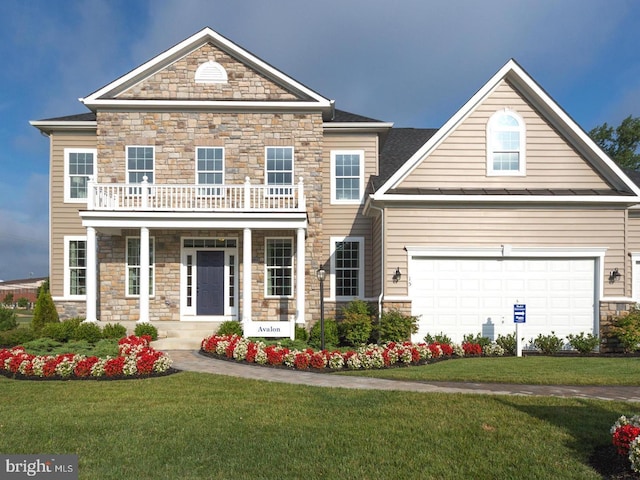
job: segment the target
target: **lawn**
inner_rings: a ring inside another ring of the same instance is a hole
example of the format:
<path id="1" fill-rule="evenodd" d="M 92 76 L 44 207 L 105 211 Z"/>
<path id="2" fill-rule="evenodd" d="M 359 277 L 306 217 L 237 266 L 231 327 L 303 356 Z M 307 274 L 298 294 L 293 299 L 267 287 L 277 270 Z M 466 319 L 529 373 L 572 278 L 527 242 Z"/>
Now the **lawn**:
<path id="1" fill-rule="evenodd" d="M 556 385 L 621 385 L 640 386 L 640 357 L 620 357 L 616 358 L 596 357 L 572 357 L 529 356 L 525 357 L 481 357 L 446 360 L 425 365 L 383 370 L 363 370 L 344 372 L 344 374 L 410 381 L 460 381 L 494 383 L 506 383 Z"/>
<path id="2" fill-rule="evenodd" d="M 610 442 L 608 430 L 619 415 L 638 413 L 638 404 L 578 399 L 462 395 L 332 389 L 263 382 L 205 374 L 183 372 L 169 377 L 107 382 L 85 381 L 18 381 L 0 378 L 4 400 L 0 414 L 0 453 L 78 453 L 80 479 L 162 479 L 399 478 L 450 479 L 459 478 L 600 479 L 587 463 L 593 447 Z"/>

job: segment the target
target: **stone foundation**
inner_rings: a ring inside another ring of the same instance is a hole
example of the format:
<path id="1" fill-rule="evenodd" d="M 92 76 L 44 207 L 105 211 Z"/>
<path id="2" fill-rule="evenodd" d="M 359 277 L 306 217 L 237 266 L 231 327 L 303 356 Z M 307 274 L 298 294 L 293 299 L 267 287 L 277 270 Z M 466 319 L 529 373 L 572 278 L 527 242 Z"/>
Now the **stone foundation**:
<path id="1" fill-rule="evenodd" d="M 617 317 L 627 315 L 631 309 L 637 303 L 633 302 L 600 302 L 600 330 L 599 334 L 601 339 L 601 347 L 600 351 L 603 353 L 623 353 L 623 349 L 616 337 L 610 338 L 611 327 L 616 318 Z"/>

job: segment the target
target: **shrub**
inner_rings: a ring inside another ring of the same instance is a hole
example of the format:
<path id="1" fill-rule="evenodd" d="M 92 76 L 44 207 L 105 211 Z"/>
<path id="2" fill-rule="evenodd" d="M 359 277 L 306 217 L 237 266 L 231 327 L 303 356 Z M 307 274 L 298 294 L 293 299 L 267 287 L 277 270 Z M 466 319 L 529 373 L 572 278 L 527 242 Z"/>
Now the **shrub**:
<path id="1" fill-rule="evenodd" d="M 488 345 L 492 343 L 490 338 L 482 336 L 480 332 L 475 335 L 471 334 L 467 334 L 463 336 L 463 343 L 475 344 L 479 345 L 483 348 Z"/>
<path id="2" fill-rule="evenodd" d="M 558 352 L 563 346 L 563 342 L 561 338 L 557 337 L 553 331 L 552 331 L 550 335 L 545 335 L 539 334 L 534 341 L 534 347 L 540 350 L 544 354 L 553 354 Z"/>
<path id="3" fill-rule="evenodd" d="M 54 323 L 49 323 L 45 324 L 40 333 L 41 336 L 50 338 L 60 342 L 66 342 L 74 338 L 76 330 L 81 323 L 81 319 L 77 318 L 73 318 L 65 321 Z"/>
<path id="4" fill-rule="evenodd" d="M 309 334 L 305 327 L 301 325 L 295 325 L 295 340 L 300 341 L 305 343 L 307 342 L 309 338 Z"/>
<path id="5" fill-rule="evenodd" d="M 153 341 L 157 340 L 158 336 L 158 332 L 155 326 L 148 322 L 144 322 L 136 325 L 134 332 L 135 336 L 140 337 L 144 335 L 149 335 Z"/>
<path id="6" fill-rule="evenodd" d="M 625 352 L 634 352 L 640 348 L 640 310 L 638 306 L 634 306 L 627 315 L 618 317 L 614 321 L 611 328 L 611 334 L 618 339 Z"/>
<path id="7" fill-rule="evenodd" d="M 570 345 L 581 354 L 587 354 L 593 351 L 600 343 L 600 339 L 589 332 L 586 336 L 584 332 L 582 332 L 578 335 L 568 334 L 567 339 Z"/>
<path id="8" fill-rule="evenodd" d="M 32 329 L 36 332 L 40 332 L 46 323 L 52 323 L 59 322 L 59 317 L 50 293 L 48 289 L 44 288 L 40 288 L 34 311 L 34 315 L 32 321 Z"/>
<path id="9" fill-rule="evenodd" d="M 16 314 L 13 310 L 6 308 L 0 306 L 0 331 L 5 331 L 12 330 L 17 328 L 17 318 Z"/>
<path id="10" fill-rule="evenodd" d="M 4 332 L 0 331 L 0 346 L 13 347 L 13 346 L 22 345 L 37 338 L 36 333 L 29 328 L 18 328 Z"/>
<path id="11" fill-rule="evenodd" d="M 451 338 L 442 332 L 441 333 L 433 335 L 432 337 L 432 335 L 428 333 L 424 338 L 425 343 L 430 344 L 436 343 L 443 344 L 447 344 L 451 346 L 452 342 Z"/>
<path id="12" fill-rule="evenodd" d="M 19 299 L 18 297 L 17 303 L 18 307 L 23 308 L 27 308 L 29 305 L 29 300 L 25 297 L 20 297 Z"/>
<path id="13" fill-rule="evenodd" d="M 81 322 L 77 327 L 74 332 L 73 336 L 73 340 L 82 340 L 86 341 L 90 343 L 95 343 L 99 341 L 102 337 L 102 332 L 99 326 L 92 322 Z"/>
<path id="14" fill-rule="evenodd" d="M 7 306 L 8 307 L 13 305 L 14 301 L 14 297 L 13 293 L 9 292 L 10 293 L 7 293 L 3 299 L 3 304 Z"/>
<path id="15" fill-rule="evenodd" d="M 25 343 L 23 345 L 28 352 L 35 355 L 44 355 L 53 353 L 57 349 L 63 345 L 63 343 L 54 339 L 46 337 L 41 337 Z"/>
<path id="16" fill-rule="evenodd" d="M 397 342 L 409 341 L 412 334 L 418 333 L 418 319 L 416 316 L 406 315 L 396 309 L 391 309 L 382 313 L 380 324 L 374 327 L 373 335 L 376 339 L 378 343 Z"/>
<path id="17" fill-rule="evenodd" d="M 217 335 L 234 335 L 243 336 L 243 331 L 242 324 L 238 321 L 229 320 L 231 321 L 226 321 L 222 323 L 219 327 L 217 331 Z"/>
<path id="18" fill-rule="evenodd" d="M 511 333 L 504 336 L 500 334 L 496 340 L 496 344 L 502 348 L 506 354 L 511 355 L 515 355 L 517 347 L 517 341 L 515 333 Z"/>
<path id="19" fill-rule="evenodd" d="M 353 300 L 343 308 L 343 320 L 339 326 L 340 337 L 343 339 L 344 343 L 354 346 L 362 345 L 367 343 L 371 335 L 373 326 L 372 323 L 372 308 L 368 303 L 361 300 Z"/>
<path id="20" fill-rule="evenodd" d="M 119 339 L 127 336 L 126 327 L 118 323 L 114 324 L 108 323 L 102 328 L 102 338 L 107 339 L 112 339 L 119 340 Z"/>
<path id="21" fill-rule="evenodd" d="M 324 323 L 325 343 L 325 349 L 330 350 L 335 349 L 339 343 L 339 339 L 337 322 L 333 319 L 325 319 Z M 321 328 L 320 321 L 317 321 L 311 329 L 308 341 L 309 345 L 317 349 L 321 348 Z"/>

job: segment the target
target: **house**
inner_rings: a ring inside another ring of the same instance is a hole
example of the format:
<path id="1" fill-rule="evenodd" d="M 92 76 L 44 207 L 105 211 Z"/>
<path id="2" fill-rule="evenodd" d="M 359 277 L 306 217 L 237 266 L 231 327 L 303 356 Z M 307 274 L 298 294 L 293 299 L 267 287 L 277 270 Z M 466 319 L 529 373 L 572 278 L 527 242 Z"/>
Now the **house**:
<path id="1" fill-rule="evenodd" d="M 19 299 L 26 299 L 30 304 L 34 304 L 37 299 L 39 287 L 46 281 L 46 277 L 37 277 L 39 278 L 20 279 L 5 281 L 0 281 L 0 302 L 8 296 L 6 295 L 12 296 L 14 305 L 15 303 L 16 305 Z"/>
<path id="2" fill-rule="evenodd" d="M 640 189 L 514 60 L 509 61 L 440 129 L 407 129 L 336 109 L 335 102 L 304 85 L 207 27 L 140 66 L 80 100 L 90 112 L 30 122 L 51 139 L 50 289 L 62 317 L 80 315 L 99 322 L 151 322 L 175 337 L 200 326 L 210 331 L 223 320 L 242 320 L 247 336 L 292 336 L 294 325 L 310 325 L 320 317 L 318 269 L 326 270 L 324 307 L 329 317 L 354 298 L 420 316 L 417 340 L 427 334 L 446 333 L 459 342 L 464 334 L 484 333 L 492 337 L 513 331 L 513 304 L 525 305 L 527 334 L 599 332 L 604 319 L 629 307 L 640 293 L 640 203 Z"/>

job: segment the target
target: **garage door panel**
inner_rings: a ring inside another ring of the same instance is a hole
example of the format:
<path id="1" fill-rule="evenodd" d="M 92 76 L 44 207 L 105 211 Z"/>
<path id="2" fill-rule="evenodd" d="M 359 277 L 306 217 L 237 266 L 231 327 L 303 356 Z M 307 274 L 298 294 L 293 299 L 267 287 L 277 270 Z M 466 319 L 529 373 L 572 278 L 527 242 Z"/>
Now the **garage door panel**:
<path id="1" fill-rule="evenodd" d="M 420 341 L 426 333 L 434 334 L 444 332 L 457 342 L 462 341 L 463 335 L 480 332 L 487 319 L 491 317 L 494 336 L 511 333 L 515 328 L 513 321 L 513 303 L 523 303 L 527 305 L 527 323 L 521 326 L 522 336 L 554 333 L 563 337 L 570 333 L 593 332 L 595 296 L 595 259 L 526 259 L 448 258 L 431 259 L 422 257 L 411 259 L 411 280 L 412 314 L 421 316 L 418 334 L 413 338 Z"/>

